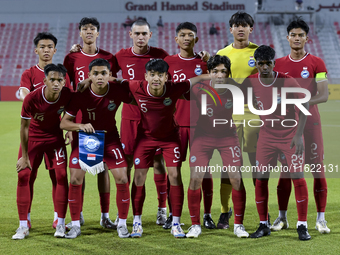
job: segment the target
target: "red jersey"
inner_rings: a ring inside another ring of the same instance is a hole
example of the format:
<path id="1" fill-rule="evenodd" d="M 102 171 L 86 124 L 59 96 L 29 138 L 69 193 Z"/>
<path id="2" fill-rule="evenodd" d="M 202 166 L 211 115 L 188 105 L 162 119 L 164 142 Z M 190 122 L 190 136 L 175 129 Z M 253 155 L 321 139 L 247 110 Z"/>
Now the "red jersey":
<path id="1" fill-rule="evenodd" d="M 172 82 L 180 82 L 202 74 L 207 73 L 207 66 L 206 62 L 202 61 L 200 56 L 196 54 L 193 58 L 182 58 L 179 53 L 175 55 L 166 57 L 164 60 L 168 63 L 169 67 L 169 71 L 168 71 L 172 78 Z M 198 119 L 199 111 L 194 101 L 188 101 L 184 99 L 178 99 L 176 106 L 175 119 L 179 126 L 195 126 Z"/>
<path id="2" fill-rule="evenodd" d="M 176 103 L 179 97 L 190 89 L 190 81 L 178 82 L 180 83 L 166 82 L 165 84 L 163 96 L 156 97 L 151 94 L 149 90 L 149 85 L 147 81 L 125 81 L 125 83 L 129 83 L 130 90 L 136 101 L 141 112 L 141 131 L 146 135 L 158 139 L 160 139 L 168 137 L 176 132 L 176 126 L 174 119 L 174 114 Z"/>
<path id="3" fill-rule="evenodd" d="M 146 73 L 145 68 L 146 63 L 152 59 L 159 58 L 163 59 L 169 55 L 162 49 L 149 46 L 148 50 L 145 54 L 141 55 L 137 54 L 133 51 L 133 47 L 125 49 L 122 49 L 118 52 L 116 54 L 117 61 L 119 66 L 118 70 L 122 70 L 122 75 L 123 79 L 132 80 L 145 80 L 144 74 Z M 122 111 L 122 118 L 132 120 L 140 120 L 141 118 L 140 112 L 138 108 L 134 105 L 130 105 L 124 104 Z"/>
<path id="4" fill-rule="evenodd" d="M 44 86 L 44 82 L 43 80 L 45 77 L 44 70 L 42 69 L 37 65 L 35 65 L 30 68 L 25 70 L 22 75 L 21 78 L 20 84 L 20 88 L 24 88 L 31 92 L 39 88 Z M 66 80 L 65 87 L 70 88 L 71 90 L 70 80 L 69 76 L 66 73 Z"/>
<path id="5" fill-rule="evenodd" d="M 292 59 L 290 55 L 277 59 L 274 70 L 287 74 L 297 79 L 298 82 L 301 87 L 307 89 L 311 92 L 312 97 L 317 94 L 317 83 L 315 79 L 317 73 L 327 72 L 327 70 L 324 61 L 320 58 L 307 53 L 304 57 L 298 60 Z M 320 116 L 317 104 L 310 106 L 309 110 L 312 115 L 307 118 L 306 128 L 311 127 L 317 123 L 320 125 Z"/>
<path id="6" fill-rule="evenodd" d="M 121 102 L 130 103 L 132 100 L 129 93 L 128 86 L 124 87 L 119 83 L 109 83 L 107 92 L 103 95 L 98 95 L 93 92 L 91 88 L 87 89 L 83 92 L 76 92 L 70 103 L 66 108 L 66 111 L 70 116 L 75 117 L 79 109 L 82 114 L 82 119 L 81 123 L 85 124 L 87 123 L 91 123 L 95 130 L 107 130 L 106 138 L 119 138 L 119 137 L 116 125 L 115 116 L 118 108 Z"/>
<path id="7" fill-rule="evenodd" d="M 111 67 L 112 76 L 116 77 L 116 73 L 118 72 L 117 62 L 115 56 L 108 52 L 101 49 L 98 49 L 97 53 L 92 55 L 84 53 L 81 49 L 80 52 L 69 53 L 64 60 L 64 65 L 66 68 L 70 77 L 71 83 L 72 81 L 74 91 L 78 90 L 77 89 L 77 84 L 82 81 L 88 78 L 89 69 L 89 65 L 94 59 L 101 58 L 106 60 L 110 63 Z"/>
<path id="8" fill-rule="evenodd" d="M 281 115 L 281 87 L 295 87 L 300 88 L 300 86 L 295 79 L 289 76 L 282 73 L 276 72 L 275 78 L 272 84 L 267 85 L 262 83 L 260 79 L 260 74 L 256 74 L 249 76 L 245 83 L 248 87 L 250 84 L 253 88 L 253 92 L 256 98 L 258 105 L 259 110 L 266 110 L 270 109 L 272 105 L 273 97 L 272 91 L 274 87 L 278 88 L 277 93 L 277 108 L 272 114 L 268 115 L 260 115 L 260 117 L 263 122 L 263 126 L 261 126 L 259 136 L 274 139 L 275 141 L 282 140 L 291 140 L 295 134 L 297 129 L 296 124 L 298 120 L 298 112 L 294 105 L 288 104 L 286 108 L 286 115 Z M 305 96 L 300 93 L 289 93 L 286 98 L 302 98 Z M 281 124 L 283 120 L 288 120 L 284 121 L 284 125 Z M 289 126 L 295 126 L 296 127 L 286 127 Z M 276 121 L 270 121 L 274 119 Z M 295 121 L 289 121 L 290 119 Z"/>
<path id="9" fill-rule="evenodd" d="M 63 138 L 63 132 L 60 128 L 60 116 L 66 106 L 70 101 L 72 96 L 72 92 L 69 88 L 63 87 L 57 100 L 53 102 L 50 102 L 45 98 L 44 93 L 46 86 L 43 86 L 28 94 L 25 98 L 22 107 L 21 118 L 26 119 L 30 119 L 29 132 L 29 141 L 48 142 L 56 142 Z"/>
<path id="10" fill-rule="evenodd" d="M 234 124 L 231 125 L 232 116 L 233 108 L 233 98 L 232 93 L 228 89 L 222 93 L 218 94 L 220 98 L 222 103 L 216 99 L 217 105 L 216 105 L 211 97 L 204 91 L 202 89 L 208 90 L 216 98 L 215 92 L 211 91 L 211 81 L 206 81 L 200 83 L 193 86 L 191 90 L 191 100 L 196 102 L 201 107 L 202 100 L 202 96 L 204 93 L 207 97 L 207 115 L 202 115 L 200 112 L 195 131 L 195 136 L 205 136 L 219 138 L 231 136 L 237 136 L 236 132 L 236 128 Z M 228 124 L 218 124 L 214 126 L 214 120 L 217 119 L 227 120 Z"/>

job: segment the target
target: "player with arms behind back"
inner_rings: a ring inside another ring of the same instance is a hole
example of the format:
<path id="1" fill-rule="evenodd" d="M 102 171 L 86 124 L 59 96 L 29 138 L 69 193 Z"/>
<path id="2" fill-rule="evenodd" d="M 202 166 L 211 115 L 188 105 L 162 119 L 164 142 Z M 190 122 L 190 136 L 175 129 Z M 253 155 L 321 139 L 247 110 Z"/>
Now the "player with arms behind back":
<path id="1" fill-rule="evenodd" d="M 65 237 L 65 216 L 67 208 L 67 194 L 68 190 L 67 171 L 67 158 L 65 144 L 62 131 L 59 127 L 60 123 L 60 115 L 71 99 L 71 92 L 69 88 L 64 87 L 65 83 L 66 69 L 61 65 L 47 64 L 44 69 L 45 74 L 44 83 L 45 85 L 28 94 L 25 98 L 22 107 L 20 136 L 21 144 L 19 152 L 19 158 L 16 166 L 18 174 L 17 199 L 17 204 L 20 222 L 20 225 L 12 239 L 24 239 L 29 233 L 29 229 L 27 215 L 31 203 L 30 188 L 29 183 L 31 176 L 36 176 L 39 167 L 44 156 L 45 156 L 45 163 L 48 169 L 54 169 L 56 177 L 55 204 L 56 211 L 58 215 L 55 237 Z"/>
<path id="2" fill-rule="evenodd" d="M 308 117 L 304 131 L 305 147 L 305 163 L 316 170 L 319 169 L 319 171 L 312 171 L 314 179 L 314 196 L 317 210 L 316 229 L 321 233 L 330 233 L 330 229 L 327 226 L 327 222 L 325 219 L 325 211 L 327 200 L 327 184 L 324 171 L 323 158 L 324 160 L 324 150 L 321 126 L 321 122 L 317 104 L 328 101 L 328 89 L 327 70 L 323 60 L 306 52 L 304 46 L 308 39 L 309 26 L 302 19 L 298 18 L 290 23 L 287 28 L 287 39 L 291 48 L 291 53 L 287 56 L 276 60 L 275 70 L 285 73 L 297 79 L 300 86 L 310 91 L 312 97 L 309 103 L 310 107 L 309 110 L 312 115 Z M 272 226 L 271 230 L 279 230 L 283 228 L 288 228 L 287 211 L 291 188 L 291 182 L 290 178 L 281 174 L 277 188 L 277 192 L 279 208 L 279 215 Z"/>

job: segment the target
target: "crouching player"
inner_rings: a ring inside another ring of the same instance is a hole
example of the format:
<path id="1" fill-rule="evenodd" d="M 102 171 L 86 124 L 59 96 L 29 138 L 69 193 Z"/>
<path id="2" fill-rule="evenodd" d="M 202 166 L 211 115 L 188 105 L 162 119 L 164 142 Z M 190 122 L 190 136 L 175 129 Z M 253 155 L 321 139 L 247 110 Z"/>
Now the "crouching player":
<path id="1" fill-rule="evenodd" d="M 132 237 L 141 237 L 143 232 L 141 219 L 145 193 L 143 189 L 149 167 L 153 165 L 153 159 L 157 149 L 161 147 L 166 164 L 170 183 L 170 201 L 172 206 L 173 218 L 171 233 L 176 237 L 186 237 L 180 225 L 180 218 L 182 210 L 184 197 L 184 192 L 180 170 L 181 166 L 180 143 L 178 129 L 174 120 L 174 113 L 177 100 L 185 93 L 190 90 L 190 85 L 205 79 L 209 79 L 209 75 L 201 75 L 182 82 L 175 83 L 171 82 L 167 82 L 168 78 L 167 74 L 169 67 L 167 63 L 161 59 L 152 59 L 145 66 L 146 72 L 144 81 L 124 81 L 121 86 L 127 84 L 135 99 L 142 116 L 141 123 L 137 138 L 137 144 L 134 153 L 135 176 L 131 194 L 134 218 L 133 225 Z"/>
<path id="2" fill-rule="evenodd" d="M 124 238 L 130 236 L 126 224 L 130 201 L 130 195 L 127 174 L 127 166 L 124 154 L 121 145 L 115 119 L 116 112 L 121 102 L 129 103 L 133 100 L 129 95 L 129 91 L 119 84 L 109 84 L 108 82 L 111 75 L 109 61 L 100 58 L 92 61 L 89 66 L 89 71 L 88 75 L 92 83 L 90 88 L 81 93 L 77 92 L 70 103 L 65 110 L 66 113 L 61 122 L 60 128 L 70 131 L 82 130 L 88 133 L 93 133 L 97 130 L 104 130 L 108 132 L 105 134 L 104 161 L 105 172 L 110 170 L 114 177 L 116 183 L 117 191 L 116 201 L 119 214 L 119 220 L 117 228 L 118 236 Z M 81 234 L 80 227 L 80 214 L 82 198 L 82 184 L 86 172 L 82 170 L 79 164 L 79 147 L 74 145 L 70 158 L 70 167 L 71 179 L 69 193 L 69 204 L 72 221 L 72 229 L 66 234 L 65 238 L 75 238 Z M 79 109 L 82 113 L 82 123 L 77 123 L 72 122 Z M 78 143 L 78 138 L 74 136 L 74 143 Z"/>
<path id="3" fill-rule="evenodd" d="M 20 225 L 12 239 L 23 239 L 29 234 L 29 230 L 27 216 L 30 204 L 30 191 L 29 182 L 31 176 L 35 176 L 45 154 L 45 163 L 48 169 L 54 169 L 57 181 L 55 205 L 58 215 L 58 223 L 56 227 L 55 237 L 65 237 L 65 216 L 67 208 L 67 195 L 68 191 L 66 151 L 63 133 L 59 126 L 60 124 L 60 114 L 64 112 L 64 107 L 68 104 L 71 98 L 71 92 L 68 88 L 64 87 L 65 83 L 66 69 L 62 65 L 47 64 L 44 69 L 45 77 L 43 81 L 45 85 L 27 95 L 24 100 L 21 115 L 21 127 L 20 131 L 21 147 L 19 151 L 19 159 L 16 166 L 18 174 L 17 197 L 17 203 Z"/>
<path id="4" fill-rule="evenodd" d="M 260 133 L 257 148 L 256 162 L 258 170 L 256 181 L 255 194 L 256 205 L 260 218 L 260 225 L 256 232 L 250 235 L 251 238 L 257 238 L 271 234 L 268 224 L 268 193 L 269 167 L 276 167 L 278 154 L 282 152 L 287 160 L 290 177 L 293 181 L 298 214 L 297 230 L 300 240 L 308 240 L 311 238 L 307 230 L 308 192 L 303 170 L 304 168 L 304 158 L 303 133 L 308 113 L 310 94 L 307 89 L 302 93 L 297 93 L 289 92 L 286 99 L 282 94 L 286 88 L 291 88 L 303 90 L 293 78 L 282 73 L 273 71 L 275 52 L 270 46 L 261 45 L 255 52 L 256 66 L 259 73 L 254 75 L 249 76 L 247 81 L 253 88 L 253 92 L 256 98 L 259 111 L 263 125 L 260 129 Z M 304 102 L 296 105 L 300 108 L 299 116 L 294 104 L 288 104 L 284 113 L 281 115 L 281 107 L 288 102 L 282 100 L 291 100 L 293 99 Z M 273 100 L 277 101 L 278 108 L 272 113 L 264 114 L 263 111 L 272 110 Z"/>
<path id="5" fill-rule="evenodd" d="M 188 204 L 192 225 L 185 237 L 197 237 L 201 234 L 200 215 L 201 187 L 204 176 L 206 172 L 201 169 L 206 169 L 215 149 L 220 153 L 226 172 L 222 174 L 222 178 L 229 178 L 232 185 L 232 198 L 235 212 L 234 233 L 237 237 L 248 237 L 249 235 L 244 229 L 243 222 L 246 200 L 246 192 L 244 187 L 240 170 L 242 163 L 242 155 L 239 144 L 236 128 L 234 124 L 214 125 L 214 119 L 223 119 L 232 120 L 232 111 L 233 101 L 231 91 L 225 88 L 218 88 L 214 89 L 216 84 L 236 84 L 233 80 L 228 78 L 230 73 L 230 61 L 228 57 L 217 55 L 210 58 L 207 63 L 209 73 L 211 80 L 204 83 L 199 83 L 192 87 L 190 100 L 196 100 L 197 104 L 202 106 L 203 96 L 212 93 L 218 93 L 221 104 L 215 105 L 211 97 L 205 97 L 207 106 L 206 113 L 199 116 L 194 137 L 192 142 L 190 157 L 191 174 L 188 192 Z"/>

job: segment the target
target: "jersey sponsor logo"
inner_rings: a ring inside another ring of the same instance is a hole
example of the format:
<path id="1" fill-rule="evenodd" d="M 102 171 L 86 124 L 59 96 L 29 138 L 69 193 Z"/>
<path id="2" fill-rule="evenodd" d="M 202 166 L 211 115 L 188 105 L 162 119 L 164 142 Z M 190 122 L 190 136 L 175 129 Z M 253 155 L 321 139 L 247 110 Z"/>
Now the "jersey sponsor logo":
<path id="1" fill-rule="evenodd" d="M 196 162 L 196 158 L 197 160 L 196 156 L 191 156 L 190 161 L 192 163 Z"/>
<path id="2" fill-rule="evenodd" d="M 225 105 L 226 110 L 227 109 L 231 109 L 233 105 L 233 104 L 232 100 L 228 99 Z"/>
<path id="3" fill-rule="evenodd" d="M 139 165 L 140 163 L 140 159 L 139 158 L 135 158 L 134 163 L 136 164 L 134 165 Z"/>
<path id="4" fill-rule="evenodd" d="M 97 108 L 87 108 L 87 111 L 92 111 L 96 109 Z"/>
<path id="5" fill-rule="evenodd" d="M 121 144 L 122 146 L 123 151 L 125 148 L 125 144 L 124 143 Z"/>
<path id="6" fill-rule="evenodd" d="M 180 161 L 181 160 L 173 160 L 173 163 L 176 163 Z"/>
<path id="7" fill-rule="evenodd" d="M 40 82 L 36 84 L 33 84 L 34 88 L 35 87 L 42 83 L 43 82 Z"/>
<path id="8" fill-rule="evenodd" d="M 129 68 L 135 65 L 136 64 L 132 64 L 128 65 L 127 63 L 126 67 Z"/>
<path id="9" fill-rule="evenodd" d="M 124 162 L 124 160 L 123 160 L 119 162 L 116 162 L 116 165 L 118 165 Z"/>
<path id="10" fill-rule="evenodd" d="M 77 72 L 78 71 L 86 67 L 84 66 L 80 67 L 76 67 Z"/>
<path id="11" fill-rule="evenodd" d="M 78 158 L 74 157 L 72 160 L 72 164 L 74 164 L 74 165 L 78 163 Z"/>
<path id="12" fill-rule="evenodd" d="M 305 79 L 309 77 L 310 74 L 308 70 L 307 71 L 307 67 L 303 67 L 303 71 L 301 73 L 301 77 Z"/>
<path id="13" fill-rule="evenodd" d="M 248 65 L 251 67 L 255 67 L 255 61 L 253 56 L 250 56 L 250 60 L 248 61 Z"/>
<path id="14" fill-rule="evenodd" d="M 235 160 L 233 158 L 233 163 L 239 162 L 240 160 L 241 159 Z"/>
<path id="15" fill-rule="evenodd" d="M 148 102 L 148 100 L 143 100 L 139 99 L 139 102 Z"/>
<path id="16" fill-rule="evenodd" d="M 171 98 L 165 98 L 163 102 L 164 105 L 167 106 L 171 105 L 172 103 L 172 102 Z"/>
<path id="17" fill-rule="evenodd" d="M 57 165 L 60 165 L 65 163 L 65 161 L 61 161 L 63 162 L 57 162 Z"/>
<path id="18" fill-rule="evenodd" d="M 179 69 L 181 70 L 174 70 L 174 72 L 175 74 L 183 70 L 184 69 Z"/>
<path id="19" fill-rule="evenodd" d="M 200 75 L 204 72 L 203 71 L 200 66 L 201 65 L 196 65 L 196 67 L 194 71 L 194 72 L 196 75 Z"/>
<path id="20" fill-rule="evenodd" d="M 289 72 L 284 73 L 287 75 Z"/>
<path id="21" fill-rule="evenodd" d="M 84 139 L 84 147 L 87 151 L 92 152 L 94 152 L 98 150 L 100 146 L 100 142 L 98 138 L 94 136 L 90 136 L 92 135 L 89 136 Z"/>
<path id="22" fill-rule="evenodd" d="M 58 109 L 57 113 L 59 116 L 64 110 L 64 106 L 61 106 L 59 110 Z"/>
<path id="23" fill-rule="evenodd" d="M 108 106 L 108 110 L 110 111 L 112 111 L 116 108 L 116 104 L 112 102 L 112 104 L 111 102 Z"/>

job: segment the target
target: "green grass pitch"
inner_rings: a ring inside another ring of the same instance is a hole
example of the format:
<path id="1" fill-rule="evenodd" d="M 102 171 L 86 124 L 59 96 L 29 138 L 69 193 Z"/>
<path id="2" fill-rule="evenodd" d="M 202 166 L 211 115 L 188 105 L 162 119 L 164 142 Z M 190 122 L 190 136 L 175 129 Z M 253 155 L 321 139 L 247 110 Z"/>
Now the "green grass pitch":
<path id="1" fill-rule="evenodd" d="M 272 232 L 271 236 L 258 239 L 239 239 L 233 233 L 233 217 L 230 221 L 232 227 L 227 230 L 210 230 L 202 229 L 202 235 L 196 239 L 175 239 L 170 232 L 155 224 L 157 207 L 157 197 L 151 168 L 146 185 L 146 197 L 143 213 L 143 237 L 139 239 L 120 239 L 115 231 L 103 229 L 99 224 L 100 216 L 99 196 L 95 177 L 87 174 L 87 180 L 84 203 L 84 210 L 85 224 L 82 228 L 82 234 L 79 238 L 72 240 L 53 238 L 54 229 L 52 229 L 53 209 L 51 194 L 51 183 L 47 170 L 40 168 L 36 182 L 31 216 L 32 228 L 28 237 L 23 240 L 10 240 L 18 225 L 18 216 L 16 204 L 16 195 L 17 175 L 15 167 L 18 153 L 21 102 L 0 102 L 0 249 L 0 254 L 170 254 L 340 254 L 339 242 L 340 238 L 340 186 L 339 173 L 328 175 L 328 202 L 326 212 L 326 217 L 331 233 L 327 235 L 320 235 L 315 229 L 316 209 L 313 194 L 313 181 L 310 174 L 306 174 L 309 193 L 308 225 L 312 240 L 305 242 L 299 241 L 296 231 L 297 214 L 293 190 L 289 205 L 288 218 L 290 225 L 289 229 L 278 232 Z M 340 165 L 339 147 L 340 143 L 340 101 L 330 101 L 319 106 L 322 121 L 325 150 L 325 164 Z M 254 199 L 254 189 L 251 179 L 244 179 L 247 195 L 247 203 L 244 224 L 246 230 L 250 233 L 256 230 L 259 220 Z M 181 221 L 185 224 L 182 229 L 187 230 L 191 224 L 188 210 L 186 194 L 189 182 L 189 173 L 188 162 L 184 162 L 182 171 L 185 194 L 185 199 Z M 277 216 L 278 212 L 276 193 L 277 179 L 273 178 L 269 183 L 269 211 L 273 222 Z M 219 180 L 214 178 L 214 198 L 212 210 L 213 219 L 217 222 L 220 213 L 219 190 Z M 115 184 L 111 175 L 111 204 L 110 211 L 111 219 L 115 218 L 117 211 L 115 203 Z M 128 227 L 131 232 L 132 226 L 132 208 L 130 207 L 128 219 Z M 246 154 L 244 156 L 245 164 L 249 164 Z M 65 221 L 70 222 L 69 212 Z"/>

